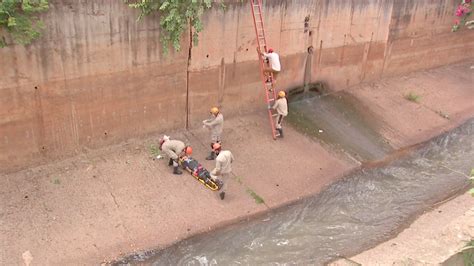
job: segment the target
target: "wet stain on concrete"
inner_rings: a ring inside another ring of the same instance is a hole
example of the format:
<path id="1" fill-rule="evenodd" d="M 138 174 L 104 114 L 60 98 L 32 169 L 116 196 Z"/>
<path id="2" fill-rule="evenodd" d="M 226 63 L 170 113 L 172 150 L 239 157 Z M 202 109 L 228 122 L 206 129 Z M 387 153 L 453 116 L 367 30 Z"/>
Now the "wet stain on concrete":
<path id="1" fill-rule="evenodd" d="M 292 95 L 289 100 L 289 115 L 287 121 L 298 130 L 310 136 L 333 149 L 344 154 L 354 160 L 361 162 L 377 160 L 381 159 L 393 150 L 386 140 L 377 132 L 381 125 L 374 122 L 375 114 L 367 113 L 361 102 L 348 93 L 343 91 L 332 94 L 326 94 L 321 91 L 319 92 L 310 90 L 309 91 Z"/>

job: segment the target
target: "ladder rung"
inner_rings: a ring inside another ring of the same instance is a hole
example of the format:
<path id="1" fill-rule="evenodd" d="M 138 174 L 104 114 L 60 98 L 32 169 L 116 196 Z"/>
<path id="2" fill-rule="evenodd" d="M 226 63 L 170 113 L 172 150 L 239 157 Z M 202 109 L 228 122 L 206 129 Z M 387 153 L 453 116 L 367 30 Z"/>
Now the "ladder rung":
<path id="1" fill-rule="evenodd" d="M 257 41 L 257 47 L 261 52 L 261 50 L 265 51 L 267 46 L 266 43 L 265 33 L 262 15 L 263 15 L 262 6 L 261 8 L 260 2 L 256 2 L 255 0 L 251 0 L 253 19 L 256 33 Z M 275 103 L 275 93 L 273 90 L 273 82 L 263 81 L 264 88 L 266 91 L 266 102 L 270 108 L 271 103 Z M 273 117 L 279 116 L 278 114 L 274 114 L 271 108 L 267 111 L 269 111 L 270 119 L 270 124 L 271 126 L 273 139 L 276 139 L 276 137 L 280 136 L 273 123 Z M 261 59 L 260 63 L 262 68 L 263 61 Z"/>

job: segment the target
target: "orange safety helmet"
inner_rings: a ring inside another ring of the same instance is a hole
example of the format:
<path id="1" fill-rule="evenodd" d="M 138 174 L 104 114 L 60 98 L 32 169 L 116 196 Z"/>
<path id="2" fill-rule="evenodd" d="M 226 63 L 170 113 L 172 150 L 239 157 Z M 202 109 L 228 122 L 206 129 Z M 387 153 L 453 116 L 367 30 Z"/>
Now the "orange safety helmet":
<path id="1" fill-rule="evenodd" d="M 219 143 L 214 143 L 212 146 L 212 148 L 214 151 L 222 149 L 221 148 L 221 144 Z"/>
<path id="2" fill-rule="evenodd" d="M 187 155 L 192 155 L 192 147 L 188 146 L 186 146 L 184 150 L 184 153 Z"/>
<path id="3" fill-rule="evenodd" d="M 278 95 L 280 98 L 284 98 L 286 95 L 285 91 L 281 90 L 283 91 L 279 91 L 278 94 Z"/>

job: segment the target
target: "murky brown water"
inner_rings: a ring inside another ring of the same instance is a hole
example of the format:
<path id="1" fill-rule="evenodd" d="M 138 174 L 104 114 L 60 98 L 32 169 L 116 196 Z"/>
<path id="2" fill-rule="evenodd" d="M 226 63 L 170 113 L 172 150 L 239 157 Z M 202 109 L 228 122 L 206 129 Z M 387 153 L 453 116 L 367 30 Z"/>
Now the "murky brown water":
<path id="1" fill-rule="evenodd" d="M 333 184 L 321 193 L 298 203 L 274 211 L 254 221 L 234 225 L 209 234 L 187 239 L 165 250 L 143 252 L 124 259 L 115 265 L 252 265 L 311 264 L 320 265 L 337 258 L 353 255 L 388 239 L 419 214 L 437 202 L 464 190 L 468 184 L 466 176 L 474 165 L 474 118 L 449 133 L 434 139 L 407 157 L 380 168 L 362 170 Z M 348 138 L 349 145 L 344 144 L 339 147 L 353 157 L 362 160 L 378 159 L 389 151 L 389 146 L 364 122 L 359 121 L 348 125 L 344 133 L 359 134 L 358 137 Z M 325 102 L 315 98 L 318 108 L 309 102 L 307 107 L 298 106 L 292 108 L 320 114 L 325 112 L 336 120 L 321 122 L 315 118 L 310 118 L 314 130 L 338 134 L 339 126 L 333 126 L 334 121 L 346 128 L 345 119 L 360 119 L 350 112 L 346 115 L 337 115 L 337 109 L 330 109 L 329 105 L 338 105 L 333 102 Z M 343 142 L 344 135 L 333 139 L 330 135 L 324 141 L 332 145 L 333 141 Z"/>

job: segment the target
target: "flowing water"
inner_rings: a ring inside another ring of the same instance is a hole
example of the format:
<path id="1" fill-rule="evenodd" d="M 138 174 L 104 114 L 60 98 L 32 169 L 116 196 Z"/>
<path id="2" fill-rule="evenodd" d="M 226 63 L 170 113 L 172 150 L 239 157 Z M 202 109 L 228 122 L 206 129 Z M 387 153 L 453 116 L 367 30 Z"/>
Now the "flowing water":
<path id="1" fill-rule="evenodd" d="M 467 176 L 474 165 L 474 118 L 458 128 L 432 140 L 402 159 L 388 163 L 380 168 L 363 169 L 331 185 L 319 194 L 292 205 L 278 209 L 252 221 L 238 224 L 208 234 L 190 238 L 164 250 L 151 251 L 135 254 L 115 264 L 119 265 L 250 265 L 311 264 L 320 265 L 341 257 L 349 257 L 388 239 L 414 219 L 416 215 L 429 208 L 441 200 L 465 190 L 468 183 Z M 358 158 L 379 158 L 388 151 L 388 147 L 380 136 L 376 136 L 367 127 L 362 127 L 357 133 L 358 144 L 342 145 L 341 149 L 347 150 Z M 375 140 L 368 149 L 364 143 L 369 140 L 371 135 Z M 326 126 L 322 123 L 317 126 Z"/>

